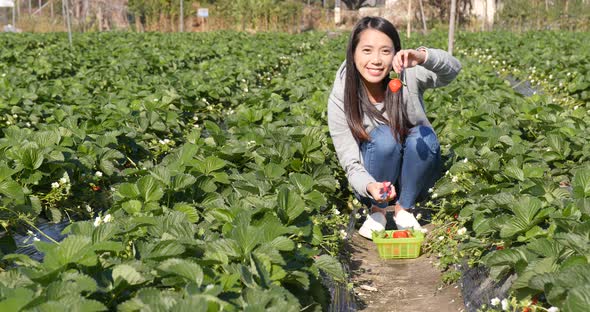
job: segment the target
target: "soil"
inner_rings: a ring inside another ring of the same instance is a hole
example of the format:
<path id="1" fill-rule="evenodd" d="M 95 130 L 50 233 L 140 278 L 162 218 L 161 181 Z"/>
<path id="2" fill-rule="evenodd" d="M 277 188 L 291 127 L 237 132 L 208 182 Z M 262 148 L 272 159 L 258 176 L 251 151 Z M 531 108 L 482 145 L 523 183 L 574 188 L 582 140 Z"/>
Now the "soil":
<path id="1" fill-rule="evenodd" d="M 356 230 L 346 245 L 349 256 L 350 280 L 353 284 L 353 288 L 357 309 L 364 311 L 395 312 L 418 312 L 435 311 L 448 312 L 465 311 L 461 290 L 457 284 L 445 285 L 441 282 L 441 273 L 433 264 L 437 259 L 423 255 L 415 259 L 396 259 L 384 260 L 379 257 L 375 243 L 359 235 Z M 432 225 L 423 225 L 426 229 L 432 230 Z"/>

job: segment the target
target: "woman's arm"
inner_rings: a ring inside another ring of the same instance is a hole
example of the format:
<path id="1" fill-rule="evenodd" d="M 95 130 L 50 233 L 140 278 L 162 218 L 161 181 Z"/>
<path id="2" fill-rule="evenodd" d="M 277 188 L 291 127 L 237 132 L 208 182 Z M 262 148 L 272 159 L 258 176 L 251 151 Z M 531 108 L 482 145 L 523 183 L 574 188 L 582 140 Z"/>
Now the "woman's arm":
<path id="1" fill-rule="evenodd" d="M 344 111 L 344 96 L 345 74 L 345 64 L 343 63 L 337 72 L 332 91 L 329 97 L 328 104 L 328 124 L 330 133 L 337 156 L 342 167 L 346 173 L 348 180 L 354 190 L 364 197 L 368 197 L 367 189 L 367 185 L 372 182 L 376 182 L 374 178 L 368 173 L 361 162 L 360 155 L 359 146 L 352 133 L 348 125 Z"/>
<path id="2" fill-rule="evenodd" d="M 457 59 L 447 52 L 439 49 L 425 48 L 418 48 L 423 49 L 427 52 L 427 57 L 425 62 L 415 67 L 416 73 L 416 77 L 418 81 L 418 88 L 422 91 L 429 88 L 435 88 L 445 86 L 454 80 L 461 70 L 461 64 Z"/>

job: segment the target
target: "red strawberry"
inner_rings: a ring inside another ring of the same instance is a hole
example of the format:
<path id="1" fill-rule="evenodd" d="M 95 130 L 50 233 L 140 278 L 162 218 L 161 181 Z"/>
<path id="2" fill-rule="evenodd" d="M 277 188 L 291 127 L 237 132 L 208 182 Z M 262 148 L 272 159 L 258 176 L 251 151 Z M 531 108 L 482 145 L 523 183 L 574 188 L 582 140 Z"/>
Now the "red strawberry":
<path id="1" fill-rule="evenodd" d="M 400 79 L 395 78 L 395 79 L 390 80 L 388 84 L 390 90 L 394 93 L 398 92 L 401 88 L 402 87 L 402 83 Z"/>

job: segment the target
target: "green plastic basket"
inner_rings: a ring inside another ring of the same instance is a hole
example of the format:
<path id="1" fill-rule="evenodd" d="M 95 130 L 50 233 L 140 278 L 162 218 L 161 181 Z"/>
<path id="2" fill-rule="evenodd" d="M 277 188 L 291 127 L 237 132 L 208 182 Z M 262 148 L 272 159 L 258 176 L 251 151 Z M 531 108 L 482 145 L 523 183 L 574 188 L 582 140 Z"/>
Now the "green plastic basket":
<path id="1" fill-rule="evenodd" d="M 390 230 L 392 231 L 377 232 L 373 232 L 372 237 L 373 242 L 376 244 L 380 258 L 383 259 L 407 259 L 416 258 L 420 255 L 421 245 L 424 240 L 424 234 L 420 231 L 411 230 L 412 236 L 411 238 L 391 238 L 394 232 L 402 232 L 398 230 Z M 382 237 L 383 233 L 387 233 L 387 238 Z"/>

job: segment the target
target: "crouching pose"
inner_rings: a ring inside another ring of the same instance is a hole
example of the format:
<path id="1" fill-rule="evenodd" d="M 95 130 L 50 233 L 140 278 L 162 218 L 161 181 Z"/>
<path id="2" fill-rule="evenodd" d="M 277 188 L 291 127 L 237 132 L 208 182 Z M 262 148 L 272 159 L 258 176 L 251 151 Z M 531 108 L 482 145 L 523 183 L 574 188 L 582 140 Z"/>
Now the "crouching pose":
<path id="1" fill-rule="evenodd" d="M 458 60 L 443 50 L 421 47 L 417 49 L 402 49 L 398 32 L 390 22 L 380 17 L 365 17 L 358 22 L 352 32 L 348 45 L 346 59 L 337 72 L 333 88 L 328 101 L 328 125 L 338 158 L 358 199 L 369 208 L 371 212 L 359 230 L 359 234 L 370 239 L 373 231 L 384 230 L 386 225 L 385 208 L 395 200 L 394 219 L 398 229 L 421 227 L 412 213 L 417 199 L 425 195 L 428 189 L 433 186 L 441 170 L 440 146 L 436 135 L 425 114 L 423 94 L 426 89 L 448 85 L 458 74 L 462 67 Z M 390 79 L 392 69 L 400 79 Z"/>

